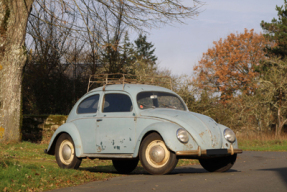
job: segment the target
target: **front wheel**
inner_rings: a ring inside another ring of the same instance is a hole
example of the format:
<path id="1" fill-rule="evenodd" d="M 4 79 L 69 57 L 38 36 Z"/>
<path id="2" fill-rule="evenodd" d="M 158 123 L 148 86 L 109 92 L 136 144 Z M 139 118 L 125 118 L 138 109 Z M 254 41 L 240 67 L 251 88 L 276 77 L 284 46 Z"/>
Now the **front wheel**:
<path id="1" fill-rule="evenodd" d="M 142 165 L 147 172 L 157 175 L 166 174 L 172 171 L 175 167 L 178 161 L 175 154 L 167 148 L 165 144 L 160 135 L 156 133 L 153 133 L 144 138 L 140 147 L 140 152 L 139 154 Z"/>
<path id="2" fill-rule="evenodd" d="M 234 164 L 236 160 L 237 156 L 237 154 L 235 154 L 233 155 L 221 157 L 218 157 L 206 159 L 199 159 L 200 164 L 201 164 L 204 169 L 210 172 L 224 172 L 229 170 Z"/>
<path id="3" fill-rule="evenodd" d="M 77 169 L 80 165 L 82 160 L 76 157 L 74 144 L 72 139 L 68 134 L 64 133 L 62 134 L 61 134 L 56 143 L 56 148 L 55 152 L 56 160 L 59 166 L 59 167 L 64 168 L 73 169 Z"/>
<path id="4" fill-rule="evenodd" d="M 118 172 L 121 174 L 128 174 L 134 170 L 137 166 L 139 161 L 139 159 L 125 159 L 121 160 L 122 159 L 118 160 L 112 160 L 113 164 L 113 165 L 117 171 Z"/>

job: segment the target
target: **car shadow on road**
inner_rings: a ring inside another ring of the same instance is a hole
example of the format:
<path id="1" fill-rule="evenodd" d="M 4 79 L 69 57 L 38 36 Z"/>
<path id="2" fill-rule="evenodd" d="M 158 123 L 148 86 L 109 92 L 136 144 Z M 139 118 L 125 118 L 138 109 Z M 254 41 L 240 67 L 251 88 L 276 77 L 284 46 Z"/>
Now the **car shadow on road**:
<path id="1" fill-rule="evenodd" d="M 188 167 L 177 167 L 169 174 L 190 174 L 197 173 L 195 174 L 202 173 L 211 173 L 202 168 Z M 225 173 L 232 172 L 240 172 L 240 171 L 232 169 L 229 170 Z"/>
<path id="2" fill-rule="evenodd" d="M 189 174 L 208 173 L 210 173 L 209 172 L 202 168 L 199 168 L 190 166 L 186 166 L 184 167 L 177 167 L 168 175 L 172 175 Z M 90 167 L 79 168 L 79 170 L 93 172 L 110 173 L 115 174 L 119 174 L 115 169 L 113 166 L 109 165 L 108 166 L 104 166 Z M 126 175 L 149 175 L 149 173 L 145 171 L 143 167 L 137 167 L 134 171 Z M 232 169 L 226 172 L 240 172 L 240 171 Z"/>

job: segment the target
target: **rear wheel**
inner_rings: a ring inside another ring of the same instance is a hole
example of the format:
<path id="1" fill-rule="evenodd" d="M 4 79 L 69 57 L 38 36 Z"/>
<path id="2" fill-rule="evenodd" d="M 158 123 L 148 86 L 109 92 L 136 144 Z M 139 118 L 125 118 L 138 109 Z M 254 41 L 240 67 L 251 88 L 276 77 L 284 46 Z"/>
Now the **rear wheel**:
<path id="1" fill-rule="evenodd" d="M 201 164 L 204 169 L 210 172 L 224 172 L 229 170 L 234 164 L 236 160 L 237 156 L 237 154 L 232 155 L 228 156 L 220 157 L 205 159 L 199 159 L 200 164 Z"/>
<path id="2" fill-rule="evenodd" d="M 76 157 L 74 144 L 72 139 L 68 134 L 64 133 L 62 134 L 61 134 L 56 143 L 56 149 L 55 153 L 57 164 L 58 162 L 59 167 L 64 168 L 68 168 L 77 169 L 80 165 L 82 160 Z"/>
<path id="3" fill-rule="evenodd" d="M 125 159 L 121 160 L 121 159 L 119 160 L 112 160 L 113 164 L 113 165 L 117 171 L 118 172 L 121 174 L 129 174 L 131 172 L 137 167 L 139 159 Z"/>
<path id="4" fill-rule="evenodd" d="M 140 147 L 140 154 L 139 154 L 141 162 L 146 171 L 150 173 L 151 174 L 158 174 L 156 175 L 166 174 L 172 171 L 175 167 L 178 161 L 175 154 L 167 148 L 165 144 L 160 135 L 156 133 L 153 133 L 149 135 L 142 141 L 142 143 Z"/>

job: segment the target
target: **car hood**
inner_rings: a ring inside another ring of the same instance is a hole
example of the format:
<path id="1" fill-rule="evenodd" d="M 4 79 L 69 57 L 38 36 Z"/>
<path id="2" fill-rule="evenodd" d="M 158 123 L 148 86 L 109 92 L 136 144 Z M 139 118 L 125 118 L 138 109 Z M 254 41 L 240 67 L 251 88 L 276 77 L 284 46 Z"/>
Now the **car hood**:
<path id="1" fill-rule="evenodd" d="M 221 148 L 222 144 L 222 138 L 223 134 L 217 123 L 211 118 L 207 116 L 193 112 L 185 111 L 170 109 L 148 109 L 141 112 L 140 111 L 140 115 L 144 117 L 151 117 L 163 119 L 177 124 L 181 127 L 186 129 L 190 133 L 193 138 L 202 149 L 215 148 Z"/>

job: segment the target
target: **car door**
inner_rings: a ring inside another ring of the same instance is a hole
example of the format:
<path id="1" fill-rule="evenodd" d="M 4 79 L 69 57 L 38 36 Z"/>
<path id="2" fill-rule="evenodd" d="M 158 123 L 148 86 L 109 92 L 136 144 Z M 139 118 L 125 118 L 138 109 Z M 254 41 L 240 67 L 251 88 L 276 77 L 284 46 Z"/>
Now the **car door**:
<path id="1" fill-rule="evenodd" d="M 135 136 L 136 120 L 132 102 L 129 95 L 125 93 L 107 92 L 103 97 L 102 103 L 101 110 L 98 115 L 97 119 L 96 142 L 96 146 L 97 153 L 133 153 L 136 141 L 135 140 Z"/>
<path id="2" fill-rule="evenodd" d="M 98 113 L 99 100 L 100 96 L 99 94 L 95 94 L 83 99 L 78 106 L 77 110 L 78 118 L 72 122 L 76 125 L 78 129 L 82 143 L 84 153 L 96 153 L 96 138 L 95 140 L 96 134 L 96 117 Z"/>

